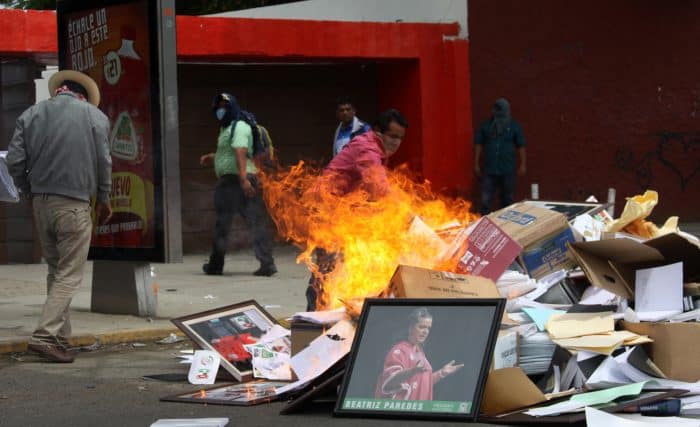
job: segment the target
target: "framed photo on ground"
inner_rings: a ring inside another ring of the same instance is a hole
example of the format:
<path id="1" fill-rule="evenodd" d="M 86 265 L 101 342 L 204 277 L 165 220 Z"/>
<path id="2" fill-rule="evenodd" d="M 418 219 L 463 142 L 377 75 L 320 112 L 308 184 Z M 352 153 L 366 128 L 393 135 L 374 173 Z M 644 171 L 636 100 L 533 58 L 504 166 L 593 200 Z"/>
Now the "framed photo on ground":
<path id="1" fill-rule="evenodd" d="M 220 405 L 249 406 L 257 404 L 270 402 L 280 398 L 276 390 L 289 383 L 263 380 L 257 380 L 245 383 L 230 384 L 164 397 L 159 400 L 164 401 L 213 404 Z"/>
<path id="2" fill-rule="evenodd" d="M 244 345 L 254 343 L 278 322 L 254 300 L 250 300 L 236 304 L 218 308 L 170 320 L 202 349 L 217 351 L 221 356 L 221 366 L 233 376 L 237 381 L 248 381 L 253 378 L 252 363 L 252 356 L 245 350 Z"/>
<path id="3" fill-rule="evenodd" d="M 480 404 L 505 303 L 504 299 L 366 299 L 363 309 L 335 410 L 335 415 L 348 416 L 436 419 L 472 421 L 478 416 Z"/>

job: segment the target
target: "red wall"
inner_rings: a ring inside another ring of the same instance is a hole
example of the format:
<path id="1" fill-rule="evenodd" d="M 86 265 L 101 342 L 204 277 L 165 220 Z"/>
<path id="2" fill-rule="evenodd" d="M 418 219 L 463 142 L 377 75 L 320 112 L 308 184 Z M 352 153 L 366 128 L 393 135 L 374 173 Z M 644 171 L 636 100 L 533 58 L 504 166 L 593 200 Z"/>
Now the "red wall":
<path id="1" fill-rule="evenodd" d="M 697 43 L 700 38 L 700 2 L 689 0 L 657 1 L 653 0 L 579 1 L 540 0 L 533 2 L 514 0 L 469 0 L 470 57 L 474 124 L 485 120 L 495 99 L 503 95 L 511 101 L 514 118 L 522 124 L 528 143 L 528 175 L 518 183 L 518 196 L 525 197 L 529 192 L 529 182 L 540 183 L 540 198 L 581 200 L 592 194 L 605 201 L 608 187 L 617 188 L 617 213 L 624 205 L 624 197 L 642 193 L 647 188 L 656 189 L 661 197 L 653 218 L 659 221 L 672 214 L 678 214 L 682 222 L 700 220 L 700 60 Z"/>
<path id="2" fill-rule="evenodd" d="M 379 64 L 377 91 L 380 108 L 392 106 L 405 112 L 411 124 L 399 160 L 404 160 L 419 168 L 419 172 L 440 190 L 465 192 L 471 185 L 471 174 L 465 173 L 464 166 L 470 164 L 471 115 L 469 88 L 468 42 L 464 40 L 444 40 L 445 36 L 453 39 L 458 33 L 458 24 L 373 23 L 217 18 L 177 16 L 177 52 L 179 61 L 192 62 L 351 62 L 371 61 Z M 56 25 L 54 12 L 0 10 L 0 28 L 10 28 L 10 37 L 0 37 L 0 55 L 15 55 L 56 54 Z"/>

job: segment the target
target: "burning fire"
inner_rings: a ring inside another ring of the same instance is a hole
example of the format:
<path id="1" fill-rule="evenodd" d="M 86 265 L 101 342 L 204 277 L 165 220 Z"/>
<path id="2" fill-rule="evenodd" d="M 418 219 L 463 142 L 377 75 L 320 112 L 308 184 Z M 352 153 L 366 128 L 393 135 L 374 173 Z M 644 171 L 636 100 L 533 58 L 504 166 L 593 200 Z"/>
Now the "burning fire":
<path id="1" fill-rule="evenodd" d="M 343 302 L 379 295 L 386 287 L 398 264 L 404 264 L 451 271 L 456 263 L 441 257 L 449 241 L 439 237 L 432 230 L 459 230 L 478 217 L 468 211 L 472 203 L 465 200 L 448 198 L 434 193 L 428 181 L 420 183 L 411 178 L 405 165 L 389 173 L 390 191 L 387 196 L 376 201 L 369 200 L 367 191 L 358 190 L 342 196 L 337 196 L 326 190 L 319 171 L 301 162 L 293 167 L 263 177 L 264 195 L 268 210 L 280 234 L 303 249 L 297 260 L 307 265 L 314 274 L 320 275 L 323 289 L 316 306 L 321 309 L 332 309 L 342 306 Z M 338 255 L 334 270 L 322 275 L 312 256 L 316 247 Z"/>

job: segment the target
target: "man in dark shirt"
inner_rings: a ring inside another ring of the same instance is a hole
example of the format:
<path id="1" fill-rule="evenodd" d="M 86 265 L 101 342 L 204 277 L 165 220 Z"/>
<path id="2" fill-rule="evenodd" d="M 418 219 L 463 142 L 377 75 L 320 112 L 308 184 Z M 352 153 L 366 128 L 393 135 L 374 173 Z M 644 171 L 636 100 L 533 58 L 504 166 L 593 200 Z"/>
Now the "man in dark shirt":
<path id="1" fill-rule="evenodd" d="M 492 117 L 481 125 L 475 134 L 474 141 L 475 150 L 474 155 L 474 172 L 476 176 L 481 178 L 481 214 L 485 215 L 490 212 L 493 199 L 497 191 L 500 190 L 501 209 L 513 203 L 516 177 L 516 148 L 520 158 L 520 165 L 517 171 L 518 175 L 523 176 L 526 172 L 526 162 L 525 139 L 520 125 L 511 118 L 509 101 L 500 97 L 494 104 Z M 481 152 L 485 152 L 484 167 L 483 174 L 481 167 Z"/>

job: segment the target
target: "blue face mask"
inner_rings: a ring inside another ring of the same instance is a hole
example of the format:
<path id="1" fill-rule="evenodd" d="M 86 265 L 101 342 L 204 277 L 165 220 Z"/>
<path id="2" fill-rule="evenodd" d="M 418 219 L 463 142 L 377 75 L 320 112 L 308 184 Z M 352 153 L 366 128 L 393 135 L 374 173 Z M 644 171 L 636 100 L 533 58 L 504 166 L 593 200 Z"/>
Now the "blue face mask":
<path id="1" fill-rule="evenodd" d="M 226 108 L 222 107 L 221 107 L 216 110 L 215 115 L 217 119 L 217 120 L 221 121 L 225 116 L 227 111 Z"/>

